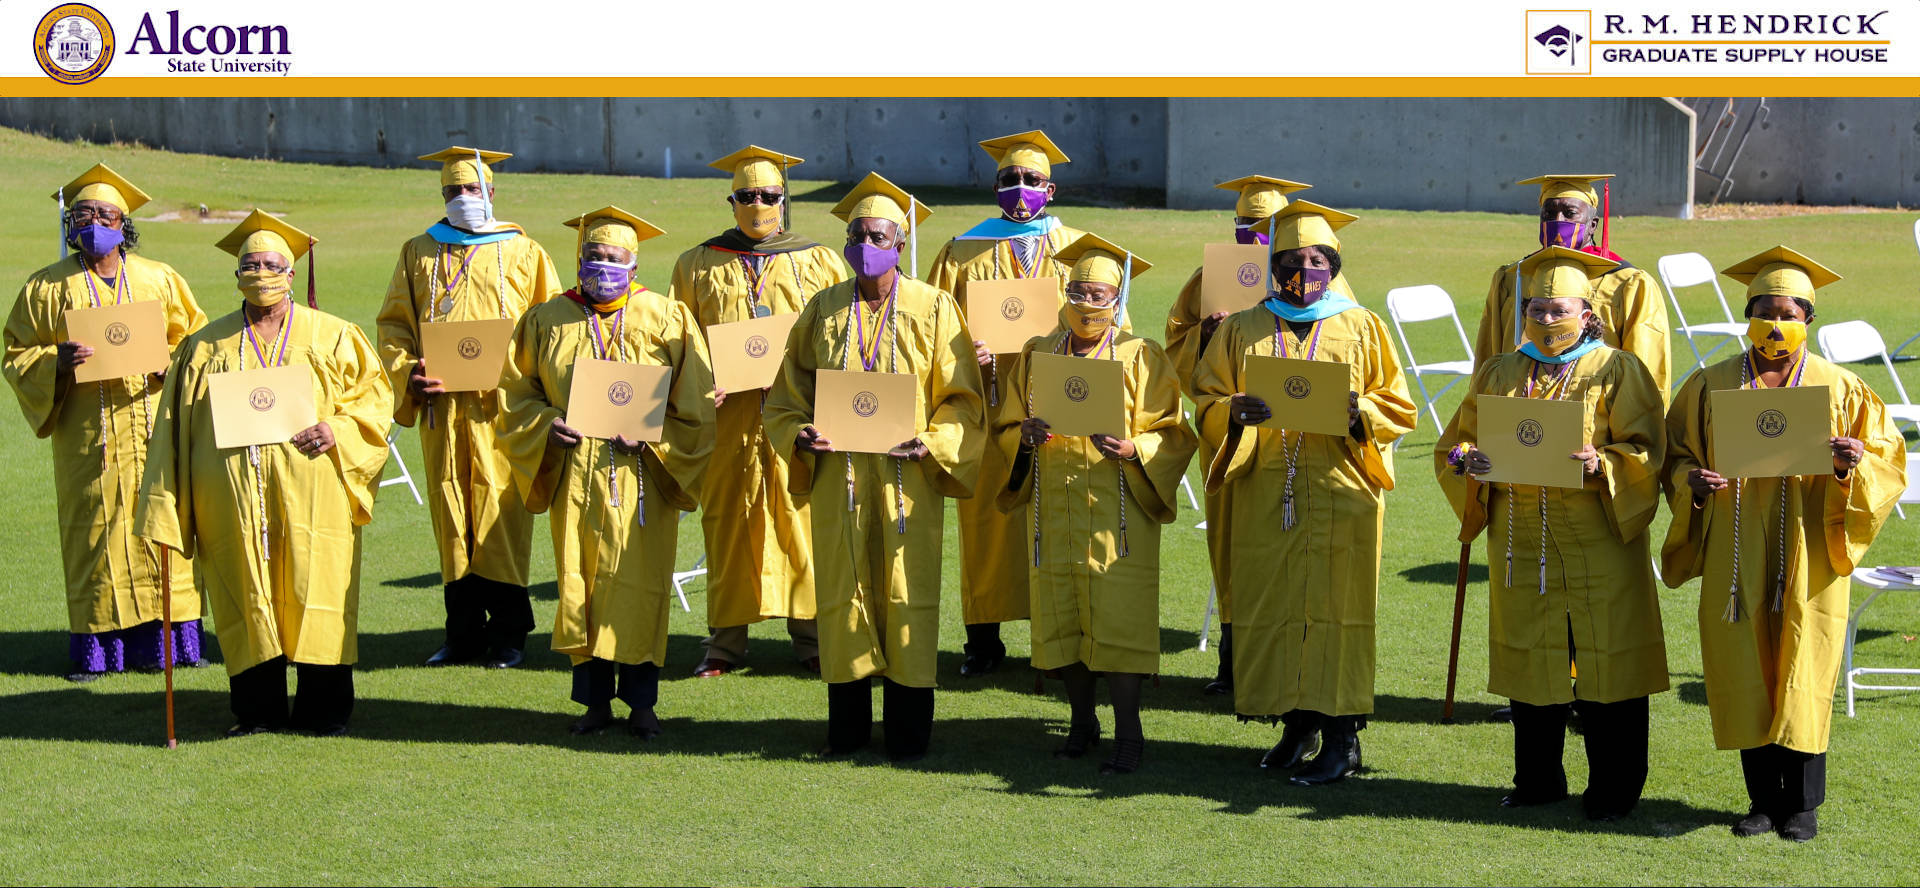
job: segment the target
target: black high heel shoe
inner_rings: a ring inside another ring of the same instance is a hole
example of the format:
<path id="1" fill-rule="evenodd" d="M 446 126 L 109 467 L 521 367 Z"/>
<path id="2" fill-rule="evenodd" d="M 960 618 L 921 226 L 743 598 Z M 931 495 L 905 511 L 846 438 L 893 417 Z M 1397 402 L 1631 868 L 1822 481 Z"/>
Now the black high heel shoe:
<path id="1" fill-rule="evenodd" d="M 1097 722 L 1089 725 L 1075 725 L 1070 728 L 1064 745 L 1051 753 L 1055 759 L 1077 759 L 1083 757 L 1090 747 L 1100 745 L 1100 727 Z"/>
<path id="2" fill-rule="evenodd" d="M 1114 756 L 1100 766 L 1100 774 L 1129 774 L 1134 772 L 1143 764 L 1144 738 L 1116 738 Z"/>

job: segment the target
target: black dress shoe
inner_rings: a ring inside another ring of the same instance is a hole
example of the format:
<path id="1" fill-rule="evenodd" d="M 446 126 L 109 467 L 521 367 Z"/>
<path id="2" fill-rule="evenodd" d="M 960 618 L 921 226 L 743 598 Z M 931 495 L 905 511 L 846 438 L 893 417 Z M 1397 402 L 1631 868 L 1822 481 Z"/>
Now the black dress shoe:
<path id="1" fill-rule="evenodd" d="M 1298 767 L 1321 747 L 1321 731 L 1317 728 L 1289 726 L 1284 727 L 1280 741 L 1261 758 L 1259 765 L 1264 770 L 1290 770 Z"/>
<path id="2" fill-rule="evenodd" d="M 486 664 L 487 668 L 496 669 L 508 669 L 516 667 L 522 663 L 525 658 L 522 650 L 511 648 L 506 648 L 490 654 Z"/>
<path id="3" fill-rule="evenodd" d="M 1144 738 L 1116 738 L 1114 756 L 1102 764 L 1099 770 L 1100 774 L 1129 774 L 1138 770 L 1143 762 Z"/>
<path id="4" fill-rule="evenodd" d="M 1781 838 L 1797 842 L 1807 842 L 1818 834 L 1816 811 L 1809 810 L 1795 813 L 1789 816 L 1778 827 L 1778 834 Z"/>
<path id="5" fill-rule="evenodd" d="M 321 726 L 314 728 L 312 732 L 315 737 L 325 738 L 346 736 L 349 730 L 345 724 L 336 724 L 334 725 Z"/>
<path id="6" fill-rule="evenodd" d="M 270 726 L 243 722 L 231 726 L 225 733 L 226 737 L 232 738 L 272 732 L 273 730 Z"/>
<path id="7" fill-rule="evenodd" d="M 1563 790 L 1559 792 L 1542 792 L 1524 793 L 1516 790 L 1503 796 L 1499 802 L 1502 807 L 1513 808 L 1538 806 L 1556 803 L 1567 798 L 1568 794 Z"/>
<path id="8" fill-rule="evenodd" d="M 1215 678 L 1203 686 L 1203 693 L 1210 696 L 1228 695 L 1233 693 L 1233 684 L 1230 678 Z"/>
<path id="9" fill-rule="evenodd" d="M 101 672 L 92 672 L 80 670 L 76 670 L 63 676 L 67 681 L 77 684 L 83 684 L 92 682 L 97 680 L 105 674 Z"/>
<path id="10" fill-rule="evenodd" d="M 1776 827 L 1770 814 L 1754 809 L 1731 827 L 1732 834 L 1741 837 L 1750 837 L 1773 831 Z"/>
<path id="11" fill-rule="evenodd" d="M 569 733 L 577 736 L 596 733 L 608 727 L 613 721 L 611 705 L 603 705 L 594 707 L 590 707 L 584 715 L 569 726 Z"/>
<path id="12" fill-rule="evenodd" d="M 473 661 L 477 657 L 474 653 L 455 649 L 450 646 L 443 646 L 427 659 L 423 665 L 431 667 L 438 667 L 465 664 Z"/>
<path id="13" fill-rule="evenodd" d="M 1337 731 L 1330 726 L 1321 752 L 1288 782 L 1301 786 L 1314 786 L 1336 782 L 1359 770 L 1361 763 L 1361 753 L 1357 734 L 1349 731 Z"/>
<path id="14" fill-rule="evenodd" d="M 995 671 L 1003 662 L 1006 652 L 1004 646 L 989 650 L 983 650 L 969 645 L 959 673 L 964 677 L 979 677 Z"/>
<path id="15" fill-rule="evenodd" d="M 628 723 L 628 730 L 630 734 L 643 740 L 648 740 L 658 737 L 664 732 L 652 708 L 634 710 L 630 715 Z"/>
<path id="16" fill-rule="evenodd" d="M 1513 721 L 1513 709 L 1509 706 L 1495 709 L 1489 715 L 1489 720 L 1497 722 L 1510 723 Z"/>
<path id="17" fill-rule="evenodd" d="M 1098 723 L 1086 726 L 1076 725 L 1070 727 L 1064 745 L 1054 751 L 1051 756 L 1060 759 L 1078 759 L 1085 755 L 1089 748 L 1100 744 L 1100 728 Z"/>

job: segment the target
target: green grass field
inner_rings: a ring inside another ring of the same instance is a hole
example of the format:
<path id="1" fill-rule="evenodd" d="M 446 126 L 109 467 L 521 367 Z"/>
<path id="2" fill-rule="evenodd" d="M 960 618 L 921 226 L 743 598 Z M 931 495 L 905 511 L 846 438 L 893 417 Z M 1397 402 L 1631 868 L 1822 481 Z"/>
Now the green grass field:
<path id="1" fill-rule="evenodd" d="M 1454 520 L 1428 468 L 1436 431 L 1425 418 L 1400 449 L 1401 487 L 1391 495 L 1379 598 L 1378 711 L 1363 739 L 1369 771 L 1334 787 L 1296 788 L 1253 767 L 1276 733 L 1234 720 L 1229 700 L 1199 695 L 1216 655 L 1194 649 L 1208 586 L 1200 515 L 1186 510 L 1166 535 L 1161 606 L 1164 676 L 1146 695 L 1147 767 L 1124 778 L 1097 775 L 1098 756 L 1074 763 L 1051 760 L 1067 711 L 1058 683 L 1035 695 L 1024 623 L 1007 627 L 1011 666 L 986 680 L 961 681 L 955 543 L 949 526 L 942 682 L 932 755 L 911 767 L 890 767 L 878 753 L 822 761 L 825 688 L 797 668 L 779 624 L 755 626 L 751 668 L 716 681 L 689 678 L 705 628 L 701 586 L 690 585 L 691 614 L 675 609 L 660 709 L 667 735 L 644 745 L 621 732 L 571 739 L 566 663 L 536 634 L 527 668 L 501 673 L 417 666 L 440 643 L 441 595 L 427 512 L 398 487 L 385 488 L 365 538 L 358 704 L 349 738 L 267 735 L 229 741 L 225 674 L 217 666 L 179 674 L 180 749 L 162 749 L 161 677 L 119 674 L 82 687 L 63 682 L 67 629 L 47 450 L 15 415 L 0 420 L 0 483 L 12 503 L 0 524 L 0 756 L 0 883 L 506 883 L 901 884 L 1358 883 L 1804 884 L 1909 882 L 1920 869 L 1913 744 L 1920 727 L 1920 696 L 1867 692 L 1855 720 L 1836 713 L 1823 836 L 1807 846 L 1726 833 L 1746 805 L 1736 755 L 1712 749 L 1694 621 L 1697 584 L 1662 594 L 1673 691 L 1654 698 L 1652 772 L 1638 813 L 1619 824 L 1589 825 L 1575 801 L 1515 812 L 1496 805 L 1511 776 L 1511 729 L 1486 718 L 1502 701 L 1485 693 L 1485 567 L 1476 570 L 1464 635 L 1459 724 L 1439 725 L 1454 571 Z M 0 129 L 0 281 L 19 281 L 57 256 L 52 189 L 102 159 L 156 196 L 135 219 L 196 207 L 279 210 L 318 238 L 322 308 L 370 327 L 401 243 L 441 215 L 435 172 L 279 164 L 50 141 Z M 1651 270 L 1658 255 L 1697 249 L 1720 267 L 1779 242 L 1795 246 L 1848 276 L 1822 292 L 1821 321 L 1869 318 L 1895 343 L 1920 328 L 1912 213 L 1854 213 L 1741 221 L 1615 220 L 1615 248 Z M 1453 294 L 1471 336 L 1492 268 L 1530 250 L 1535 224 L 1523 214 L 1366 212 L 1343 234 L 1347 272 L 1364 304 L 1382 313 L 1388 287 L 1436 282 Z M 640 280 L 663 288 L 676 253 L 729 225 L 724 181 L 515 174 L 507 164 L 497 200 L 500 216 L 526 225 L 572 278 L 570 215 L 613 202 L 670 232 L 641 248 Z M 1062 218 L 1125 244 L 1161 266 L 1138 283 L 1132 311 L 1138 331 L 1157 337 L 1170 300 L 1209 243 L 1230 235 L 1227 195 L 1216 212 L 1110 208 L 1073 203 L 1073 168 L 1064 167 Z M 228 225 L 140 221 L 143 252 L 182 271 L 211 316 L 236 309 L 229 256 L 212 246 Z M 1920 667 L 1920 596 L 1892 593 L 1867 616 L 1858 651 L 1863 664 Z M 937 209 L 920 246 L 923 266 L 942 241 L 990 212 L 985 193 L 930 189 L 920 195 Z M 796 182 L 797 230 L 837 245 L 839 226 L 825 211 L 846 186 Z M 1920 562 L 1920 515 L 1890 521 L 1869 562 Z M 544 519 L 535 530 L 536 615 L 550 627 L 554 575 Z M 1413 345 L 1426 360 L 1458 356 L 1452 329 L 1423 324 Z M 697 520 L 682 521 L 680 564 L 701 554 Z M 1576 791 L 1586 780 L 1579 738 L 1569 737 L 1569 776 Z M 1683 303 L 1696 321 L 1707 318 L 1711 295 L 1694 290 Z M 1884 369 L 1854 368 L 1890 397 Z M 406 432 L 401 450 L 417 468 L 417 438 Z M 1675 337 L 1676 367 L 1692 364 L 1685 340 Z"/>

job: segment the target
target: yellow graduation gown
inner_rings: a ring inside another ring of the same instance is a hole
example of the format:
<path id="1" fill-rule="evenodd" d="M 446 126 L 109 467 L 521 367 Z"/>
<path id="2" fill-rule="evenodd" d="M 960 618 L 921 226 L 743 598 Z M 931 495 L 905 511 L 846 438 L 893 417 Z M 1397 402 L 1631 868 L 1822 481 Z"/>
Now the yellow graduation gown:
<path id="1" fill-rule="evenodd" d="M 147 457 L 148 437 L 162 383 L 149 378 L 133 377 L 89 383 L 62 381 L 57 372 L 57 343 L 69 340 L 64 310 L 92 306 L 86 272 L 76 253 L 35 272 L 22 287 L 4 328 L 4 372 L 36 437 L 51 438 L 56 499 L 70 632 L 91 634 L 123 629 L 162 618 L 157 554 L 133 535 L 133 507 Z M 129 252 L 116 282 L 122 301 L 162 301 L 169 345 L 174 346 L 208 322 L 183 278 L 169 266 Z M 181 559 L 171 566 L 171 618 L 180 621 L 198 619 L 202 610 L 190 560 Z M 112 304 L 115 298 L 97 277 L 93 286 L 103 304 Z"/>
<path id="2" fill-rule="evenodd" d="M 407 381 L 422 355 L 419 327 L 428 322 L 515 318 L 562 290 L 550 256 L 528 235 L 470 247 L 443 245 L 424 232 L 404 243 L 377 320 L 380 355 L 395 397 L 395 422 L 419 430 L 428 502 L 445 583 L 472 574 L 519 586 L 527 586 L 533 520 L 515 489 L 505 454 L 496 444 L 494 422 L 502 406 L 500 391 L 445 393 L 433 399 L 432 423 L 419 422 L 425 405 L 414 398 Z M 438 307 L 454 276 L 458 277 L 450 313 Z"/>
<path id="3" fill-rule="evenodd" d="M 1102 456 L 1089 438 L 1056 436 L 1035 449 L 1027 466 L 1016 456 L 1031 385 L 1028 372 L 1010 380 L 995 421 L 996 442 L 1013 468 L 1010 483 L 997 493 L 998 506 L 1015 516 L 1027 537 L 1033 667 L 1050 670 L 1081 662 L 1094 671 L 1150 674 L 1159 672 L 1160 526 L 1175 520 L 1179 483 L 1198 443 L 1187 421 L 1174 366 L 1156 342 L 1120 333 L 1110 355 L 1090 359 L 1122 362 L 1129 427 L 1123 435 L 1136 445 L 1136 459 L 1116 462 Z M 1030 341 L 1021 355 L 1059 352 L 1068 334 L 1064 331 Z"/>
<path id="4" fill-rule="evenodd" d="M 764 413 L 766 434 L 788 458 L 791 493 L 810 502 L 822 677 L 837 684 L 879 674 L 906 687 L 934 687 L 938 642 L 944 507 L 940 498 L 971 496 L 985 441 L 981 380 L 971 343 L 952 298 L 934 287 L 901 277 L 890 335 L 881 345 L 876 370 L 916 375 L 916 420 L 929 455 L 915 464 L 879 454 L 833 453 L 819 456 L 797 451 L 798 433 L 812 422 L 817 369 L 860 369 L 854 324 L 856 281 L 844 281 L 816 295 L 801 312 L 791 332 L 779 380 L 769 391 Z"/>
<path id="5" fill-rule="evenodd" d="M 600 357 L 587 309 L 570 298 L 557 298 L 530 309 L 518 322 L 503 378 L 504 411 L 498 421 L 501 445 L 507 452 L 521 496 L 532 513 L 549 512 L 557 575 L 558 601 L 551 649 L 569 655 L 576 665 L 591 659 L 663 665 L 679 512 L 697 509 L 702 474 L 713 447 L 712 373 L 705 342 L 688 308 L 636 284 L 615 334 L 612 313 L 601 316 L 601 335 L 608 337 L 606 359 L 673 368 L 661 441 L 649 442 L 640 457 L 616 454 L 607 440 L 584 438 L 574 448 L 555 447 L 547 441 L 551 423 L 566 416 L 575 361 Z"/>
<path id="6" fill-rule="evenodd" d="M 707 624 L 713 627 L 741 626 L 772 617 L 811 619 L 815 616 L 814 585 L 809 538 L 811 520 L 806 507 L 790 493 L 786 452 L 765 436 L 761 415 L 764 392 L 732 392 L 718 409 L 712 465 L 701 497 L 702 528 L 708 555 L 706 584 Z M 674 265 L 670 296 L 690 308 L 702 328 L 753 319 L 753 284 L 739 254 L 702 244 L 683 253 Z M 833 249 L 819 245 L 807 249 L 775 254 L 764 260 L 758 301 L 776 314 L 798 313 L 811 295 L 847 278 L 845 263 Z"/>
<path id="7" fill-rule="evenodd" d="M 1642 361 L 1662 393 L 1671 392 L 1672 380 L 1668 310 L 1657 279 L 1643 269 L 1624 263 L 1596 279 L 1591 284 L 1589 301 L 1602 326 L 1604 343 L 1614 348 L 1629 351 Z M 1499 267 L 1493 275 L 1474 346 L 1475 370 L 1494 357 L 1517 348 L 1515 276 L 1518 262 Z"/>
<path id="8" fill-rule="evenodd" d="M 208 597 L 228 675 L 234 675 L 282 654 L 295 663 L 328 665 L 356 663 L 361 527 L 370 522 L 375 491 L 387 457 L 386 436 L 392 417 L 392 394 L 374 348 L 356 325 L 297 303 L 291 312 L 285 364 L 312 367 L 316 413 L 331 429 L 335 444 L 324 454 L 310 458 L 288 443 L 258 446 L 258 475 L 250 462 L 250 448 L 216 447 L 208 376 L 261 366 L 244 337 L 245 319 L 239 310 L 213 321 L 178 347 L 163 391 L 135 516 L 136 534 L 196 558 L 199 579 Z"/>
<path id="9" fill-rule="evenodd" d="M 1478 443 L 1477 409 L 1479 396 L 1525 397 L 1527 376 L 1535 375 L 1534 397 L 1543 396 L 1558 366 L 1541 364 L 1514 350 L 1485 363 L 1435 448 L 1435 473 L 1461 521 L 1463 543 L 1487 531 L 1490 567 L 1489 692 L 1535 706 L 1566 703 L 1576 698 L 1608 704 L 1669 689 L 1662 623 L 1651 564 L 1648 529 L 1660 499 L 1659 475 L 1665 454 L 1663 402 L 1652 378 L 1633 354 L 1603 346 L 1576 359 L 1557 395 L 1584 405 L 1583 439 L 1601 454 L 1602 473 L 1576 489 L 1483 483 L 1454 473 L 1445 456 L 1457 444 Z M 1543 586 L 1538 561 L 1544 551 L 1547 569 Z M 1577 668 L 1578 685 L 1569 680 L 1569 661 Z M 1545 493 L 1544 544 L 1541 494 Z"/>
<path id="10" fill-rule="evenodd" d="M 999 510 L 994 499 L 1006 483 L 1009 465 L 998 447 L 984 447 L 974 494 L 956 504 L 960 529 L 962 618 L 965 624 L 995 623 L 1026 619 L 1029 607 L 1024 533 L 1017 518 Z M 951 294 L 965 319 L 968 283 L 973 280 L 1000 280 L 1022 276 L 1008 240 L 952 240 L 941 247 L 928 271 L 927 283 Z M 1042 239 L 1036 276 L 1053 276 L 1059 283 L 1062 302 L 1070 267 L 1052 257 L 1086 232 L 1061 224 Z M 1005 395 L 1005 381 L 1021 375 L 1017 356 L 1000 355 L 993 366 L 981 369 L 988 411 L 994 410 Z M 987 416 L 981 416 L 983 434 Z"/>
<path id="11" fill-rule="evenodd" d="M 1234 674 L 1236 711 L 1246 717 L 1271 718 L 1299 708 L 1334 716 L 1371 713 L 1373 697 L 1376 595 L 1386 492 L 1394 487 L 1391 443 L 1412 428 L 1415 411 L 1385 325 L 1371 311 L 1356 307 L 1322 320 L 1317 360 L 1349 363 L 1353 390 L 1359 395 L 1361 437 L 1286 434 L 1277 429 L 1230 427 L 1230 396 L 1243 390 L 1243 356 L 1275 354 L 1275 314 L 1257 305 L 1223 321 L 1196 369 L 1199 434 L 1216 449 L 1206 477 L 1208 490 L 1232 489 L 1231 566 L 1236 601 Z M 1282 530 L 1287 453 L 1298 447 L 1294 487 L 1297 522 L 1291 530 Z M 1282 324 L 1290 355 L 1305 355 L 1307 346 Z"/>
<path id="12" fill-rule="evenodd" d="M 1717 748 L 1747 749 L 1775 743 L 1806 753 L 1823 753 L 1828 747 L 1833 695 L 1841 666 L 1850 591 L 1849 579 L 1906 486 L 1904 440 L 1878 396 L 1855 374 L 1809 353 L 1801 384 L 1830 386 L 1833 434 L 1864 441 L 1863 461 L 1843 481 L 1828 473 L 1788 478 L 1753 478 L 1741 484 L 1737 621 L 1726 619 L 1734 573 L 1734 483 L 1695 508 L 1686 479 L 1692 469 L 1711 466 L 1712 423 L 1706 408 L 1707 392 L 1740 387 L 1744 352 L 1710 366 L 1687 379 L 1668 414 L 1668 452 L 1664 480 L 1673 518 L 1662 552 L 1662 578 L 1672 588 L 1698 576 L 1702 581 L 1698 615 L 1706 690 Z M 1778 610 L 1773 606 L 1776 573 L 1785 557 L 1785 589 Z M 1786 487 L 1785 546 L 1781 546 L 1781 485 Z"/>
<path id="13" fill-rule="evenodd" d="M 1203 268 L 1196 268 L 1179 292 L 1169 312 L 1165 335 L 1165 350 L 1176 367 L 1180 388 L 1191 398 L 1199 398 L 1193 387 L 1194 374 L 1202 352 L 1202 308 Z M 1228 579 L 1231 559 L 1228 551 L 1231 489 L 1207 490 L 1203 495 L 1206 535 L 1218 616 L 1223 625 L 1232 624 L 1232 595 Z M 1342 273 L 1334 278 L 1329 289 L 1353 299 L 1353 293 L 1347 280 Z M 1213 447 L 1202 439 L 1199 452 L 1202 466 L 1210 465 L 1214 457 Z"/>

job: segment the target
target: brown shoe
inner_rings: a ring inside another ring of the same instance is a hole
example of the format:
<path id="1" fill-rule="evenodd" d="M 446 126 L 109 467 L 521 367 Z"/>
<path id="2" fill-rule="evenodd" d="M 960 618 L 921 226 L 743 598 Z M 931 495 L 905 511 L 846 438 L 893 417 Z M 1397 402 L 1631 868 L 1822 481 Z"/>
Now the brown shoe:
<path id="1" fill-rule="evenodd" d="M 700 678 L 707 678 L 723 676 L 735 668 L 733 663 L 723 660 L 712 658 L 708 658 L 701 661 L 694 671 L 694 676 Z"/>

